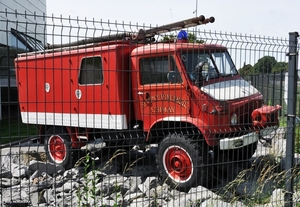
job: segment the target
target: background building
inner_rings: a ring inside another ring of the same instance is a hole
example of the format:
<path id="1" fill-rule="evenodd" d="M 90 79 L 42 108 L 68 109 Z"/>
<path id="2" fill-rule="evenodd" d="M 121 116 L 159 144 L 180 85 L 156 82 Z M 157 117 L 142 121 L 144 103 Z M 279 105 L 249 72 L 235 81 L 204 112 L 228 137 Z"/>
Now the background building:
<path id="1" fill-rule="evenodd" d="M 14 65 L 14 60 L 19 53 L 28 52 L 39 50 L 42 50 L 45 42 L 46 42 L 46 17 L 45 19 L 46 11 L 46 0 L 0 0 L 0 90 L 0 119 L 7 117 L 18 116 L 18 99 Z"/>

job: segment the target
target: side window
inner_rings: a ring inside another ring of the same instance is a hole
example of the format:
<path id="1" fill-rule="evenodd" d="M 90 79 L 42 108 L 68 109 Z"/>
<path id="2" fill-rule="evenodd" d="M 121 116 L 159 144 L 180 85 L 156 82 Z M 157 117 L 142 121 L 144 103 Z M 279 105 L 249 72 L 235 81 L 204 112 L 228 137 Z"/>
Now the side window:
<path id="1" fill-rule="evenodd" d="M 80 70 L 79 80 L 79 84 L 99 84 L 103 83 L 103 77 L 102 62 L 101 57 L 86 57 L 88 58 L 83 58 L 81 63 Z"/>
<path id="2" fill-rule="evenodd" d="M 162 57 L 158 57 L 142 58 L 140 60 L 140 71 L 141 85 L 157 83 L 169 83 L 168 78 L 167 79 L 169 71 L 174 71 L 178 72 L 178 69 L 172 56 L 160 56 Z"/>

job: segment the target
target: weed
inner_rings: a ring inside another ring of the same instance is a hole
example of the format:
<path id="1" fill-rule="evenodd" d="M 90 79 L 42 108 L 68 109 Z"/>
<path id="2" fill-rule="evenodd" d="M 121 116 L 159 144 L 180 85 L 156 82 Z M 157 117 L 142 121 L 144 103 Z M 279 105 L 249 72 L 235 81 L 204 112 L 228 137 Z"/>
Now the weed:
<path id="1" fill-rule="evenodd" d="M 128 164 L 127 162 L 124 168 L 123 173 L 124 174 L 128 171 L 132 170 L 132 167 L 139 161 L 145 158 L 145 156 L 141 157 L 137 159 L 128 166 Z"/>
<path id="2" fill-rule="evenodd" d="M 115 197 L 114 200 L 115 203 L 114 203 L 113 207 L 118 207 L 120 203 L 121 199 L 120 199 L 122 195 L 121 192 L 121 187 L 116 184 L 118 183 L 115 183 L 114 188 Z"/>
<path id="3" fill-rule="evenodd" d="M 295 139 L 294 137 L 295 143 L 295 153 L 300 153 L 300 125 L 299 123 L 295 125 Z M 287 118 L 285 117 L 280 117 L 279 120 L 279 126 L 283 128 L 286 128 L 287 126 Z M 285 136 L 286 138 L 286 135 Z"/>
<path id="4" fill-rule="evenodd" d="M 295 151 L 296 153 L 300 153 L 300 124 L 297 124 L 295 130 Z"/>
<path id="5" fill-rule="evenodd" d="M 121 156 L 127 154 L 127 151 L 123 149 L 119 149 L 117 150 L 116 150 L 112 156 L 105 164 L 100 170 L 101 171 L 103 171 L 108 168 L 113 161 L 115 159 L 119 156 Z"/>
<path id="6" fill-rule="evenodd" d="M 228 202 L 233 203 L 237 201 L 243 202 L 247 206 L 255 206 L 264 205 L 270 203 L 272 194 L 275 189 L 284 189 L 287 179 L 293 179 L 294 187 L 295 191 L 296 190 L 300 189 L 300 168 L 296 166 L 292 169 L 291 178 L 287 178 L 287 171 L 281 171 L 278 164 L 275 153 L 272 155 L 268 155 L 261 157 L 253 162 L 253 166 L 249 169 L 247 169 L 239 173 L 237 177 L 233 181 L 229 183 L 221 190 L 218 193 L 222 198 Z M 245 185 L 244 191 L 245 195 L 242 195 L 237 192 L 237 186 L 244 186 L 241 184 L 248 182 L 247 185 Z M 255 173 L 254 177 L 249 178 L 253 173 Z M 254 181 L 251 183 L 247 181 L 250 180 Z"/>
<path id="7" fill-rule="evenodd" d="M 78 199 L 78 206 L 83 207 L 89 207 L 91 201 L 95 201 L 100 198 L 97 198 L 97 191 L 96 184 L 98 183 L 97 174 L 95 168 L 95 161 L 92 156 L 88 151 L 85 156 L 81 158 L 76 162 L 74 166 L 77 167 L 83 165 L 84 165 L 84 167 L 83 180 L 84 180 L 82 188 L 78 189 L 76 194 Z M 108 168 L 113 161 L 119 156 L 123 155 L 127 153 L 125 150 L 117 150 L 113 155 L 105 164 L 101 169 L 98 170 L 103 171 Z M 121 202 L 121 187 L 117 185 L 117 183 L 116 182 L 114 188 L 115 196 L 114 200 L 115 202 L 114 207 L 118 207 L 120 202 Z"/>
<path id="8" fill-rule="evenodd" d="M 90 204 L 89 198 L 90 198 L 95 201 L 96 199 L 96 173 L 94 169 L 95 164 L 94 160 L 90 154 L 91 153 L 86 153 L 86 155 L 80 159 L 75 163 L 75 166 L 80 166 L 78 165 L 84 164 L 84 170 L 83 177 L 84 181 L 85 181 L 82 189 L 78 188 L 77 194 L 78 202 L 78 206 L 82 207 L 86 207 L 90 206 L 89 202 Z M 93 168 L 91 172 L 91 176 L 89 176 L 89 170 L 92 166 Z"/>

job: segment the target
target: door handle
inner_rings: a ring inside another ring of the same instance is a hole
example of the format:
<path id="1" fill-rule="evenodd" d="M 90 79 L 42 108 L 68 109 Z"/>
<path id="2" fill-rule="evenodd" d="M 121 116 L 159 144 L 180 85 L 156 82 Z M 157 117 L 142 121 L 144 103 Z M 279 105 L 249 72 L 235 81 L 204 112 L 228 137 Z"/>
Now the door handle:
<path id="1" fill-rule="evenodd" d="M 150 93 L 148 92 L 138 92 L 138 95 L 141 95 L 144 101 L 147 102 L 150 100 Z"/>
<path id="2" fill-rule="evenodd" d="M 149 99 L 150 97 L 150 93 L 148 92 L 138 92 L 138 95 L 145 95 L 143 96 L 145 99 Z"/>

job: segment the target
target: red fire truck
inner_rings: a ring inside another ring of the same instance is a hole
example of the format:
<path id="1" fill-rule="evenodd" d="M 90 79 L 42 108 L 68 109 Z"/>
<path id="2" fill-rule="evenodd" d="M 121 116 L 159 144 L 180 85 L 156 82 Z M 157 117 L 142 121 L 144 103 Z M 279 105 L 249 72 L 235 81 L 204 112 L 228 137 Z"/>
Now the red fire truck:
<path id="1" fill-rule="evenodd" d="M 141 30 L 136 33 L 124 33 L 88 39 L 63 45 L 52 45 L 42 51 L 18 55 L 15 62 L 21 116 L 24 123 L 39 125 L 41 141 L 44 145 L 49 160 L 66 168 L 70 168 L 75 159 L 76 150 L 94 143 L 105 142 L 106 146 L 129 147 L 140 145 L 158 144 L 156 161 L 161 179 L 177 189 L 184 189 L 203 183 L 209 171 L 208 165 L 216 161 L 223 153 L 227 153 L 233 160 L 249 159 L 256 150 L 258 140 L 263 138 L 263 132 L 276 129 L 278 125 L 278 112 L 281 107 L 264 105 L 262 94 L 239 75 L 230 55 L 225 47 L 220 45 L 188 42 L 187 32 L 181 30 L 176 41 L 155 41 L 155 35 L 215 21 L 213 17 L 206 19 L 202 16 L 146 30 Z"/>

